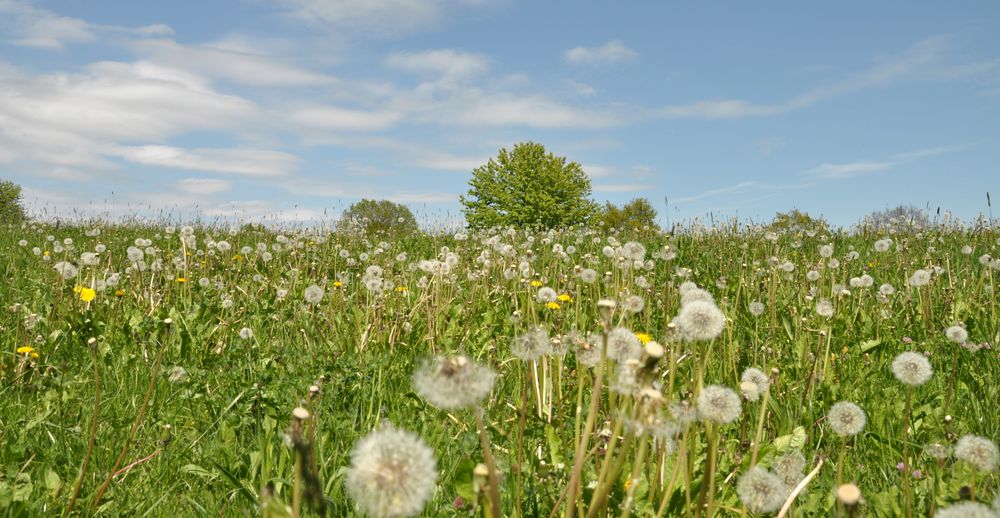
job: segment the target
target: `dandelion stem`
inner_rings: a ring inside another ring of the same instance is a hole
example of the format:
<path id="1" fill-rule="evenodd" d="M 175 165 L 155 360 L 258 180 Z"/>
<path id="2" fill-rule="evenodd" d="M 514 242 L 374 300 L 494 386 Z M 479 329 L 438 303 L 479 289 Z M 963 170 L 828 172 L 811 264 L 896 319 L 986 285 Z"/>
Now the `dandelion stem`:
<path id="1" fill-rule="evenodd" d="M 87 471 L 92 453 L 95 443 L 97 427 L 99 416 L 101 398 L 100 385 L 99 356 L 98 358 L 96 339 L 90 338 L 90 344 L 93 357 L 95 384 L 95 390 L 93 414 L 87 449 L 81 466 L 79 475 L 75 483 L 71 497 L 63 514 L 64 518 L 71 514 L 81 489 L 84 477 Z"/>
<path id="2" fill-rule="evenodd" d="M 590 438 L 595 425 L 601 397 L 601 391 L 607 360 L 608 325 L 605 325 L 602 335 L 602 341 L 601 358 L 598 364 L 592 389 L 590 403 L 587 417 L 581 437 L 576 449 L 573 468 L 568 486 L 566 518 L 573 518 L 576 510 L 576 502 L 581 481 L 583 466 Z"/>
<path id="3" fill-rule="evenodd" d="M 489 436 L 484 424 L 482 407 L 476 404 L 474 411 L 480 443 L 487 466 L 490 487 L 489 492 L 492 515 L 496 517 L 500 517 L 500 507 L 499 478 L 497 474 L 495 461 L 491 450 Z"/>

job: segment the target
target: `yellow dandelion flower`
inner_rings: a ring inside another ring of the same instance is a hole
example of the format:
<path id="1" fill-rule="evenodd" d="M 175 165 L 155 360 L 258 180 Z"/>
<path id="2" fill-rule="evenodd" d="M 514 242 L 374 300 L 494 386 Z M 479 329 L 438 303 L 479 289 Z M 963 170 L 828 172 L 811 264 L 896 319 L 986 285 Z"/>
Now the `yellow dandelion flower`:
<path id="1" fill-rule="evenodd" d="M 82 285 L 76 285 L 73 289 L 74 292 L 79 294 L 80 293 L 81 293 L 84 288 Z"/>
<path id="2" fill-rule="evenodd" d="M 187 281 L 188 280 L 184 277 L 178 277 L 174 280 L 179 283 L 186 283 Z"/>
<path id="3" fill-rule="evenodd" d="M 652 341 L 652 336 L 646 333 L 638 332 L 639 333 L 635 333 L 636 338 L 644 345 Z"/>
<path id="4" fill-rule="evenodd" d="M 556 302 L 552 301 L 554 302 L 548 302 L 546 305 L 549 309 L 556 310 L 560 309 L 560 305 Z"/>
<path id="5" fill-rule="evenodd" d="M 407 290 L 409 289 L 405 286 L 398 286 L 394 289 L 396 289 L 396 291 L 401 293 L 409 291 Z"/>
<path id="6" fill-rule="evenodd" d="M 19 354 L 29 354 L 33 352 L 34 352 L 34 348 L 30 346 L 24 346 L 16 348 L 16 352 Z"/>
<path id="7" fill-rule="evenodd" d="M 122 297 L 125 295 L 125 291 L 121 289 L 119 289 L 115 291 L 115 295 L 118 297 Z"/>
<path id="8" fill-rule="evenodd" d="M 51 253 L 47 250 L 43 252 L 44 257 L 45 256 L 49 256 L 50 254 Z"/>
<path id="9" fill-rule="evenodd" d="M 572 298 L 569 294 L 563 293 L 565 294 L 560 294 L 556 299 L 562 302 L 572 302 Z"/>
<path id="10" fill-rule="evenodd" d="M 241 255 L 237 254 L 233 256 L 233 260 L 236 261 L 240 261 L 244 258 Z"/>
<path id="11" fill-rule="evenodd" d="M 86 287 L 82 287 L 79 294 L 81 301 L 88 302 L 92 301 L 95 298 L 96 294 L 95 290 Z"/>
<path id="12" fill-rule="evenodd" d="M 35 359 L 39 358 L 39 353 L 35 352 L 31 352 L 30 355 L 31 358 Z"/>
<path id="13" fill-rule="evenodd" d="M 334 281 L 333 285 L 335 289 L 336 288 L 340 288 L 343 287 L 343 282 L 339 281 Z"/>
<path id="14" fill-rule="evenodd" d="M 538 287 L 542 286 L 542 282 L 537 280 L 532 280 L 529 284 L 533 287 Z"/>

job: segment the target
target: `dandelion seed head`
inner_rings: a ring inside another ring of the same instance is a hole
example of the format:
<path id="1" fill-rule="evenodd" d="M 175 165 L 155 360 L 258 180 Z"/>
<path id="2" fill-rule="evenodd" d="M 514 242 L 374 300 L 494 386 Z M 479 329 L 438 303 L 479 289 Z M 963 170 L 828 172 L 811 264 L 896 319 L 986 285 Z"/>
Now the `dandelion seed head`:
<path id="1" fill-rule="evenodd" d="M 829 318 L 833 316 L 834 312 L 834 308 L 832 302 L 826 299 L 822 299 L 817 302 L 815 310 L 818 315 L 825 318 Z"/>
<path id="2" fill-rule="evenodd" d="M 803 477 L 803 471 L 806 464 L 806 460 L 801 451 L 797 449 L 793 449 L 775 458 L 772 464 L 772 468 L 776 475 L 782 479 L 786 485 L 793 486 L 799 482 Z"/>
<path id="3" fill-rule="evenodd" d="M 714 339 L 720 335 L 725 325 L 725 317 L 720 309 L 712 302 L 699 300 L 683 305 L 674 321 L 685 338 L 690 341 L 700 341 Z"/>
<path id="4" fill-rule="evenodd" d="M 420 513 L 433 493 L 438 474 L 433 450 L 418 435 L 388 425 L 378 431 L 372 432 L 358 442 L 351 454 L 351 464 L 347 471 L 345 484 L 349 495 L 359 510 L 368 515 L 381 518 L 408 517 Z"/>
<path id="5" fill-rule="evenodd" d="M 641 356 L 642 350 L 642 345 L 640 339 L 631 331 L 624 327 L 618 327 L 611 330 L 608 335 L 607 352 L 607 356 L 617 362 L 624 362 L 630 359 L 637 359 Z"/>
<path id="6" fill-rule="evenodd" d="M 697 399 L 697 407 L 699 415 L 705 420 L 718 424 L 727 424 L 736 420 L 741 412 L 741 402 L 739 396 L 732 389 L 719 385 L 710 385 L 703 388 Z"/>
<path id="7" fill-rule="evenodd" d="M 702 301 L 709 302 L 714 304 L 714 298 L 711 293 L 703 289 L 695 287 L 681 292 L 681 302 L 682 306 L 698 301 Z"/>
<path id="8" fill-rule="evenodd" d="M 956 503 L 949 506 L 938 509 L 933 517 L 937 518 L 996 518 L 996 514 L 994 510 L 982 503 L 970 501 L 963 501 L 965 502 Z"/>
<path id="9" fill-rule="evenodd" d="M 857 435 L 864 429 L 867 420 L 865 412 L 857 405 L 848 401 L 841 401 L 832 406 L 827 416 L 827 421 L 832 430 L 838 435 L 844 437 Z"/>
<path id="10" fill-rule="evenodd" d="M 751 401 L 755 401 L 769 389 L 769 377 L 762 371 L 753 367 L 749 367 L 742 372 L 741 379 L 741 383 L 750 383 L 754 386 L 756 397 L 750 398 L 746 398 Z"/>
<path id="11" fill-rule="evenodd" d="M 511 347 L 511 351 L 514 356 L 525 361 L 537 360 L 543 356 L 551 353 L 552 348 L 548 333 L 542 326 L 535 326 L 535 327 L 517 336 L 512 340 Z"/>
<path id="12" fill-rule="evenodd" d="M 989 439 L 976 435 L 968 434 L 960 437 L 955 446 L 954 453 L 955 457 L 968 463 L 980 471 L 985 472 L 991 472 L 997 469 L 1000 453 L 996 444 Z"/>
<path id="13" fill-rule="evenodd" d="M 764 312 L 766 308 L 764 304 L 758 301 L 752 301 L 749 306 L 749 311 L 753 316 L 757 317 L 761 316 Z"/>
<path id="14" fill-rule="evenodd" d="M 922 385 L 928 381 L 932 375 L 932 368 L 930 362 L 922 354 L 910 351 L 899 354 L 894 360 L 891 367 L 893 374 L 901 383 L 911 386 L 917 386 Z"/>
<path id="15" fill-rule="evenodd" d="M 446 357 L 440 356 L 426 361 L 413 373 L 413 384 L 415 391 L 424 399 L 434 406 L 444 410 L 452 410 L 466 408 L 480 403 L 489 396 L 498 374 L 488 367 L 480 364 L 465 356 Z"/>
<path id="16" fill-rule="evenodd" d="M 312 305 L 316 305 L 321 301 L 324 296 L 324 289 L 314 284 L 307 287 L 304 291 L 304 298 L 306 302 Z"/>
<path id="17" fill-rule="evenodd" d="M 931 273 L 925 269 L 918 269 L 909 277 L 908 284 L 912 287 L 921 287 L 927 285 L 930 281 L 931 277 Z"/>
<path id="18" fill-rule="evenodd" d="M 627 312 L 634 314 L 642 312 L 645 306 L 645 301 L 641 296 L 637 295 L 632 295 L 623 300 L 622 308 Z"/>
<path id="19" fill-rule="evenodd" d="M 947 328 L 945 332 L 947 338 L 951 341 L 958 344 L 964 344 L 968 339 L 968 334 L 967 330 L 963 326 L 955 325 Z"/>
<path id="20" fill-rule="evenodd" d="M 773 512 L 780 508 L 789 493 L 789 489 L 780 478 L 760 466 L 755 466 L 740 476 L 737 485 L 737 493 L 741 501 L 749 511 L 757 513 L 768 513 Z"/>

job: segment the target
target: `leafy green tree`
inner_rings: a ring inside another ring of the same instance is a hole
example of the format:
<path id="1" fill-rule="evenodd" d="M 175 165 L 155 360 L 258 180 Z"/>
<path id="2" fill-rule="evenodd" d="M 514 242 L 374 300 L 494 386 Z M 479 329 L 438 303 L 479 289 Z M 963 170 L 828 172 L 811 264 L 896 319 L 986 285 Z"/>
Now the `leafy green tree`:
<path id="1" fill-rule="evenodd" d="M 473 171 L 468 194 L 460 197 L 468 225 L 476 229 L 505 226 L 545 228 L 559 228 L 587 222 L 598 210 L 598 206 L 590 199 L 591 185 L 580 164 L 546 152 L 543 145 L 532 142 L 516 144 L 511 152 L 504 148 L 500 149 L 497 156 Z"/>
<path id="2" fill-rule="evenodd" d="M 28 217 L 22 204 L 21 195 L 21 187 L 13 182 L 6 180 L 0 180 L 0 223 L 19 223 L 23 221 Z"/>
<path id="3" fill-rule="evenodd" d="M 620 207 L 611 203 L 607 202 L 600 215 L 600 223 L 606 230 L 615 229 L 636 232 L 654 230 L 660 230 L 656 222 L 657 212 L 650 202 L 645 198 L 636 198 Z"/>
<path id="4" fill-rule="evenodd" d="M 766 226 L 769 230 L 789 232 L 808 231 L 824 232 L 829 231 L 829 224 L 822 218 L 814 217 L 797 209 L 784 213 L 777 213 L 771 223 Z"/>
<path id="5" fill-rule="evenodd" d="M 410 209 L 403 205 L 387 200 L 377 200 L 363 199 L 351 205 L 351 206 L 343 212 L 337 226 L 338 230 L 344 232 L 354 232 L 367 235 L 374 235 L 397 236 L 415 233 L 419 231 L 416 220 Z"/>
<path id="6" fill-rule="evenodd" d="M 881 231 L 885 231 L 891 229 L 903 230 L 908 229 L 925 229 L 930 225 L 930 221 L 927 212 L 917 207 L 910 205 L 899 205 L 894 208 L 872 212 L 863 219 L 862 224 L 874 230 Z"/>

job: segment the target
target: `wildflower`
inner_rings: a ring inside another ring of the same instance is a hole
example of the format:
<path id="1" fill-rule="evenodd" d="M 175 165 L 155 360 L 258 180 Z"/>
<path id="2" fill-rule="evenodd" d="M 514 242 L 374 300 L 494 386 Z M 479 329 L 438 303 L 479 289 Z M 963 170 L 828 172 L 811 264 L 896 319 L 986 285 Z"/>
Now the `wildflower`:
<path id="1" fill-rule="evenodd" d="M 569 294 L 563 293 L 558 296 L 557 299 L 560 302 L 566 303 L 567 302 L 572 302 L 573 300 L 571 296 Z"/>
<path id="2" fill-rule="evenodd" d="M 954 454 L 957 459 L 965 461 L 980 471 L 989 472 L 996 470 L 1000 456 L 997 445 L 992 441 L 984 437 L 970 434 L 960 437 L 955 446 Z"/>
<path id="3" fill-rule="evenodd" d="M 305 301 L 309 304 L 314 305 L 318 304 L 322 299 L 324 295 L 324 290 L 317 285 L 313 284 L 308 287 L 304 290 L 304 297 Z"/>
<path id="4" fill-rule="evenodd" d="M 934 516 L 936 518 L 995 518 L 996 514 L 992 509 L 984 504 L 973 501 L 965 501 L 945 507 L 939 509 Z"/>
<path id="5" fill-rule="evenodd" d="M 708 301 L 699 300 L 683 305 L 675 320 L 684 337 L 690 341 L 711 340 L 719 336 L 723 330 L 725 317 L 719 308 L 713 303 Z"/>
<path id="6" fill-rule="evenodd" d="M 564 341 L 567 341 L 575 346 L 575 353 L 578 363 L 586 367 L 594 367 L 600 360 L 601 355 L 602 339 L 601 335 L 597 333 L 590 333 L 585 337 L 577 331 L 573 331 L 564 336 Z"/>
<path id="7" fill-rule="evenodd" d="M 912 287 L 920 287 L 926 285 L 930 282 L 931 277 L 931 273 L 925 269 L 917 269 L 911 276 L 908 281 L 908 284 Z"/>
<path id="8" fill-rule="evenodd" d="M 726 387 L 719 385 L 710 385 L 702 389 L 697 399 L 697 407 L 699 415 L 705 420 L 718 424 L 727 424 L 736 420 L 741 412 L 741 404 L 740 399 L 736 392 Z"/>
<path id="9" fill-rule="evenodd" d="M 432 496 L 438 475 L 433 450 L 415 434 L 389 425 L 378 431 L 374 431 L 358 442 L 351 454 L 351 466 L 347 469 L 346 480 L 347 492 L 360 510 L 369 515 L 379 517 L 400 517 L 413 516 L 421 512 L 427 500 Z"/>
<path id="10" fill-rule="evenodd" d="M 554 302 L 548 302 L 546 305 L 547 308 L 552 310 L 556 310 L 560 309 L 560 305 L 556 302 L 552 301 Z"/>
<path id="11" fill-rule="evenodd" d="M 764 372 L 755 368 L 751 367 L 744 370 L 741 376 L 741 390 L 743 387 L 742 383 L 749 383 L 753 387 L 750 393 L 744 392 L 744 396 L 747 400 L 752 401 L 758 400 L 760 395 L 764 394 L 769 389 L 769 378 Z"/>
<path id="12" fill-rule="evenodd" d="M 948 459 L 951 454 L 950 449 L 948 446 L 938 443 L 932 443 L 925 446 L 924 451 L 927 455 L 936 460 L 942 461 Z"/>
<path id="13" fill-rule="evenodd" d="M 115 292 L 115 296 L 118 297 L 122 297 L 125 295 L 125 291 L 121 289 L 117 289 Z"/>
<path id="14" fill-rule="evenodd" d="M 816 308 L 816 313 L 820 316 L 825 318 L 829 318 L 833 316 L 834 312 L 833 304 L 827 299 L 822 299 L 817 303 Z"/>
<path id="15" fill-rule="evenodd" d="M 75 292 L 79 294 L 80 300 L 84 302 L 90 302 L 95 298 L 96 294 L 95 290 L 82 286 L 78 286 L 74 288 Z"/>
<path id="16" fill-rule="evenodd" d="M 28 346 L 17 347 L 16 352 L 19 354 L 30 354 L 34 352 L 35 350 L 32 346 Z"/>
<path id="17" fill-rule="evenodd" d="M 628 329 L 623 327 L 618 327 L 608 332 L 607 357 L 618 362 L 624 362 L 630 359 L 636 359 L 641 356 L 642 346 L 640 339 Z"/>
<path id="18" fill-rule="evenodd" d="M 758 301 L 752 301 L 749 306 L 749 311 L 753 316 L 757 317 L 762 315 L 766 309 L 764 304 Z"/>
<path id="19" fill-rule="evenodd" d="M 177 277 L 175 280 L 175 282 L 180 283 L 186 283 L 187 281 L 188 280 L 184 277 Z"/>
<path id="20" fill-rule="evenodd" d="M 951 341 L 958 344 L 963 344 L 967 341 L 968 337 L 968 333 L 964 327 L 957 325 L 946 328 L 945 334 L 947 338 Z"/>
<path id="21" fill-rule="evenodd" d="M 536 326 L 535 328 L 515 337 L 512 342 L 511 348 L 513 356 L 526 361 L 531 360 L 535 360 L 551 352 L 551 343 L 547 332 L 542 326 Z"/>
<path id="22" fill-rule="evenodd" d="M 545 303 L 554 302 L 557 298 L 557 294 L 555 290 L 549 287 L 543 287 L 538 290 L 536 297 L 539 302 Z"/>
<path id="23" fill-rule="evenodd" d="M 532 280 L 529 284 L 533 287 L 540 287 L 542 286 L 542 282 L 537 280 Z"/>
<path id="24" fill-rule="evenodd" d="M 640 296 L 636 295 L 632 295 L 625 299 L 623 303 L 623 309 L 628 312 L 633 314 L 641 312 L 645 308 L 645 303 L 644 299 Z"/>
<path id="25" fill-rule="evenodd" d="M 59 274 L 62 279 L 67 280 L 73 279 L 77 276 L 78 272 L 78 268 L 70 262 L 62 261 L 55 264 L 52 268 Z"/>
<path id="26" fill-rule="evenodd" d="M 445 357 L 441 356 L 426 361 L 413 374 L 413 384 L 416 391 L 421 397 L 436 407 L 445 410 L 455 410 L 478 404 L 489 395 L 497 377 L 497 373 L 488 367 L 477 363 L 465 356 Z"/>
<path id="27" fill-rule="evenodd" d="M 767 470 L 759 466 L 755 466 L 741 476 L 737 483 L 737 493 L 740 499 L 749 511 L 756 513 L 770 513 L 780 508 L 790 491 L 781 479 Z"/>
<path id="28" fill-rule="evenodd" d="M 239 336 L 244 340 L 248 340 L 254 336 L 253 330 L 248 327 L 244 327 L 239 330 Z"/>
<path id="29" fill-rule="evenodd" d="M 793 449 L 775 458 L 772 464 L 772 468 L 777 476 L 781 478 L 786 485 L 796 485 L 803 477 L 802 473 L 806 465 L 806 461 L 801 451 L 797 449 Z"/>
<path id="30" fill-rule="evenodd" d="M 345 285 L 344 284 L 342 281 L 338 280 L 333 282 L 333 287 L 336 288 L 341 288 Z"/>
<path id="31" fill-rule="evenodd" d="M 596 270 L 588 268 L 584 268 L 580 273 L 580 277 L 581 281 L 587 284 L 593 284 L 597 279 L 597 274 Z"/>
<path id="32" fill-rule="evenodd" d="M 862 431 L 866 424 L 866 415 L 862 409 L 854 403 L 847 401 L 842 401 L 833 405 L 828 413 L 827 420 L 830 427 L 837 435 L 843 437 L 856 435 Z"/>
<path id="33" fill-rule="evenodd" d="M 646 345 L 648 343 L 652 341 L 652 336 L 646 333 L 638 332 L 634 334 L 636 337 L 642 345 Z"/>
<path id="34" fill-rule="evenodd" d="M 704 301 L 714 304 L 714 297 L 708 291 L 695 287 L 681 291 L 681 302 L 682 306 L 698 301 Z"/>
<path id="35" fill-rule="evenodd" d="M 914 352 L 903 352 L 896 357 L 892 364 L 892 370 L 895 377 L 902 383 L 911 386 L 917 386 L 922 385 L 928 381 L 932 375 L 932 368 L 930 362 L 921 354 Z"/>

